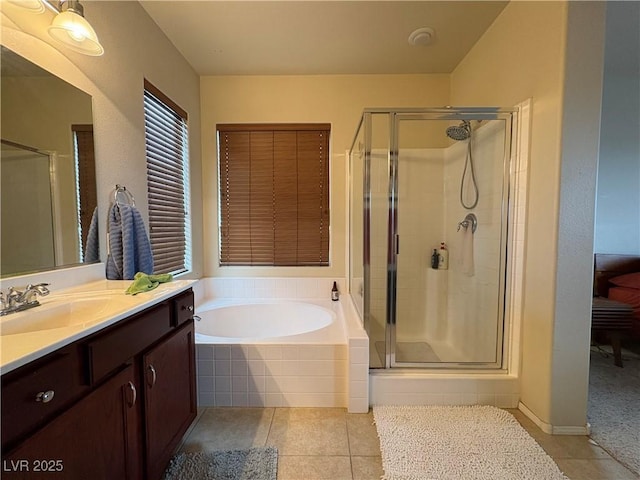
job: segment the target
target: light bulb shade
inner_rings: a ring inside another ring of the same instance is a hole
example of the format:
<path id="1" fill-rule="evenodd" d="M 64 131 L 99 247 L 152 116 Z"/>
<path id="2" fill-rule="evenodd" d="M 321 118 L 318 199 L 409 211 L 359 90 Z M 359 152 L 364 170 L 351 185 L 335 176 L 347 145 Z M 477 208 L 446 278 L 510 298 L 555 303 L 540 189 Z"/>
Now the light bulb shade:
<path id="1" fill-rule="evenodd" d="M 70 10 L 66 10 L 57 14 L 48 29 L 49 34 L 58 41 L 63 43 L 68 47 L 82 54 L 93 56 L 99 56 L 103 54 L 104 50 L 99 41 L 95 32 L 87 20 L 78 14 Z"/>
<path id="2" fill-rule="evenodd" d="M 25 9 L 33 13 L 39 14 L 45 11 L 45 6 L 41 0 L 8 0 L 10 3 Z"/>

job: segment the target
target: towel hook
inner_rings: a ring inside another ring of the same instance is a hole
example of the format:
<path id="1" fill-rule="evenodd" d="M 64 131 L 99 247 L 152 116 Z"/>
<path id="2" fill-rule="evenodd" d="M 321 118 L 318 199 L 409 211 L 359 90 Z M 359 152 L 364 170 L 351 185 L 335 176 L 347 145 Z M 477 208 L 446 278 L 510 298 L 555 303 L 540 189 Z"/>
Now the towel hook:
<path id="1" fill-rule="evenodd" d="M 118 199 L 118 194 L 123 194 L 126 198 L 125 203 L 132 205 L 130 206 L 135 206 L 135 200 L 133 195 L 127 190 L 126 186 L 117 184 L 114 193 L 114 203 L 121 204 Z"/>
<path id="2" fill-rule="evenodd" d="M 460 231 L 461 228 L 468 229 L 470 225 L 471 226 L 471 230 L 474 234 L 477 228 L 477 218 L 474 213 L 470 213 L 468 214 L 467 214 L 464 220 L 458 223 L 458 226 L 457 231 Z"/>

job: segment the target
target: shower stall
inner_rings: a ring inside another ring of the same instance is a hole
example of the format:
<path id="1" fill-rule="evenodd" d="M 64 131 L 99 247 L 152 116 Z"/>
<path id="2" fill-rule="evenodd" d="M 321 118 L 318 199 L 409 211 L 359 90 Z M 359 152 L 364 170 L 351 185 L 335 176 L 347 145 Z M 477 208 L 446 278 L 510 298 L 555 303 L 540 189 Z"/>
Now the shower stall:
<path id="1" fill-rule="evenodd" d="M 365 109 L 349 153 L 350 170 L 349 267 L 350 291 L 369 337 L 370 369 L 407 368 L 489 370 L 498 371 L 505 368 L 505 313 L 510 293 L 508 258 L 514 205 L 509 202 L 514 188 L 510 184 L 517 108 L 443 108 L 421 109 Z"/>

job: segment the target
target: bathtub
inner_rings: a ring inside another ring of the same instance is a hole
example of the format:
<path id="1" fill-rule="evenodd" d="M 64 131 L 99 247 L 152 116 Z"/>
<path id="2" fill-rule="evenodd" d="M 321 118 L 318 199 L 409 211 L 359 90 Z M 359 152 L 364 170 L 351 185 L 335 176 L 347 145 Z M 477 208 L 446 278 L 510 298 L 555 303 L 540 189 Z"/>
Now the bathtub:
<path id="1" fill-rule="evenodd" d="M 200 319 L 195 322 L 196 335 L 198 406 L 300 407 L 349 407 L 352 402 L 349 394 L 358 391 L 361 398 L 367 387 L 365 383 L 350 391 L 350 349 L 352 343 L 345 318 L 343 300 L 336 302 L 326 299 L 236 298 L 220 298 L 201 302 L 196 308 L 196 314 Z M 359 398 L 360 404 L 367 400 Z"/>
<path id="2" fill-rule="evenodd" d="M 197 344 L 238 344 L 242 345 L 259 344 L 346 344 L 345 329 L 340 304 L 328 300 L 245 299 L 218 299 L 201 304 L 196 310 L 197 320 L 195 326 Z"/>

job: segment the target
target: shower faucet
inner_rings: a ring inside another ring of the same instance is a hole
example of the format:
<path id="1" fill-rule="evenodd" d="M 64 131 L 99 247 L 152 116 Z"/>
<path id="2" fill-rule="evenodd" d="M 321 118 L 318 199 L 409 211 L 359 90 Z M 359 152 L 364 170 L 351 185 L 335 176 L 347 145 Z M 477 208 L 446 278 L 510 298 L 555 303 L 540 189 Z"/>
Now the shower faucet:
<path id="1" fill-rule="evenodd" d="M 470 226 L 474 234 L 477 228 L 477 217 L 472 213 L 467 214 L 467 215 L 464 220 L 458 223 L 458 226 L 457 231 L 460 231 L 461 228 L 468 229 Z"/>

